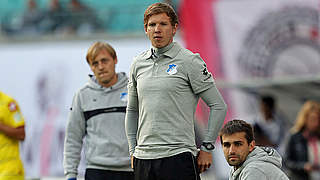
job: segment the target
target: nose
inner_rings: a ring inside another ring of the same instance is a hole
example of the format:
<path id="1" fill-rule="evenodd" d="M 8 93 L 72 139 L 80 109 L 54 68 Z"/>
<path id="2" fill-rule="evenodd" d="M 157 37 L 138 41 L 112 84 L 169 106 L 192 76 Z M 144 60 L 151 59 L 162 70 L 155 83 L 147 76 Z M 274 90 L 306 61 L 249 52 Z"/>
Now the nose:
<path id="1" fill-rule="evenodd" d="M 161 29 L 160 24 L 157 24 L 155 27 L 155 32 L 159 32 L 157 33 L 161 32 Z"/>
<path id="2" fill-rule="evenodd" d="M 103 69 L 104 67 L 102 62 L 100 60 L 98 63 L 98 69 Z"/>
<path id="3" fill-rule="evenodd" d="M 231 145 L 229 149 L 229 154 L 234 154 L 236 151 L 236 146 L 232 145 Z"/>

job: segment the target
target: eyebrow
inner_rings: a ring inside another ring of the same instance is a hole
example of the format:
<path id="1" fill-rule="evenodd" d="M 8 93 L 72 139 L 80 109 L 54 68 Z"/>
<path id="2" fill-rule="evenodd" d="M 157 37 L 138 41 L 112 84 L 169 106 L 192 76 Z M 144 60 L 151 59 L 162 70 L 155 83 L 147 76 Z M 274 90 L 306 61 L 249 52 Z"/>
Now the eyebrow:
<path id="1" fill-rule="evenodd" d="M 234 141 L 230 142 L 226 141 L 228 142 L 223 142 L 223 144 L 227 143 L 230 144 L 239 143 L 243 143 L 245 141 Z"/>

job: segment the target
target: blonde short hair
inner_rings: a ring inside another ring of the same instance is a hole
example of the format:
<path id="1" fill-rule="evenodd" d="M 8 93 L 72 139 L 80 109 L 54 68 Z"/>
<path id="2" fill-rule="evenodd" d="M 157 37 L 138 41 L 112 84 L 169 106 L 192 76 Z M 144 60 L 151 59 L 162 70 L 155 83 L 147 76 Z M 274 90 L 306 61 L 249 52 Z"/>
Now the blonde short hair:
<path id="1" fill-rule="evenodd" d="M 90 61 L 94 60 L 102 50 L 106 50 L 111 56 L 113 59 L 117 59 L 117 56 L 115 51 L 113 47 L 109 44 L 104 42 L 98 42 L 100 41 L 96 42 L 88 49 L 88 51 L 86 57 L 87 63 L 90 64 Z"/>

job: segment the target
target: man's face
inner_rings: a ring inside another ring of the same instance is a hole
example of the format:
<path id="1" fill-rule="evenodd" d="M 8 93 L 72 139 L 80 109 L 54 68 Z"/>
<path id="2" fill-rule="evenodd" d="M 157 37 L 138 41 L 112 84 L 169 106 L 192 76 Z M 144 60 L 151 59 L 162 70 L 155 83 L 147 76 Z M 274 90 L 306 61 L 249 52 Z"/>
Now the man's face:
<path id="1" fill-rule="evenodd" d="M 239 132 L 229 135 L 223 135 L 222 138 L 222 146 L 225 158 L 230 166 L 235 166 L 236 169 L 245 161 L 249 153 L 254 149 L 255 143 L 253 140 L 249 145 L 245 137 L 245 132 Z"/>
<path id="2" fill-rule="evenodd" d="M 113 85 L 117 82 L 117 77 L 115 71 L 115 64 L 117 64 L 117 59 L 113 59 L 111 55 L 107 51 L 103 49 L 103 51 L 102 49 L 94 60 L 90 60 L 89 64 L 91 69 L 96 77 L 97 80 L 99 84 L 105 87 L 109 87 Z"/>
<path id="3" fill-rule="evenodd" d="M 176 32 L 177 28 L 178 25 L 176 24 L 173 26 L 170 21 L 170 19 L 165 12 L 160 14 L 156 14 L 151 16 L 148 21 L 146 28 L 145 26 L 145 31 L 147 35 L 151 42 L 152 46 L 156 47 L 157 48 L 161 48 L 166 46 L 171 43 Z"/>
<path id="4" fill-rule="evenodd" d="M 272 121 L 272 113 L 273 113 L 271 108 L 266 104 L 262 102 L 260 104 L 260 109 L 262 113 L 262 116 L 263 114 L 265 120 L 269 120 L 270 118 Z"/>

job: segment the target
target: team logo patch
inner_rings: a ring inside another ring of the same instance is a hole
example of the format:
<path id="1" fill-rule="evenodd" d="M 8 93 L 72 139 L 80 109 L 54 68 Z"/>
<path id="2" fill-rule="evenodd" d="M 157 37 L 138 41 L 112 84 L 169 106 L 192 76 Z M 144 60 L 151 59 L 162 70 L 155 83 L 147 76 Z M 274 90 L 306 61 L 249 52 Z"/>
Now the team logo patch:
<path id="1" fill-rule="evenodd" d="M 204 69 L 203 68 L 202 73 L 205 77 L 204 81 L 208 80 L 208 78 L 209 80 L 212 75 L 210 72 L 208 72 L 206 64 L 203 65 Z"/>
<path id="2" fill-rule="evenodd" d="M 272 156 L 274 153 L 274 149 L 269 147 L 262 147 L 263 150 L 270 156 Z"/>
<path id="3" fill-rule="evenodd" d="M 167 68 L 167 73 L 170 75 L 176 74 L 177 73 L 177 69 L 178 65 L 174 64 L 170 64 L 168 70 Z"/>
<path id="4" fill-rule="evenodd" d="M 8 105 L 9 110 L 12 112 L 16 111 L 17 110 L 17 106 L 15 102 L 10 102 Z"/>
<path id="5" fill-rule="evenodd" d="M 122 92 L 124 93 L 120 93 L 120 100 L 126 102 L 128 98 L 128 93 L 126 92 Z"/>
<path id="6" fill-rule="evenodd" d="M 204 68 L 202 72 L 203 74 L 203 75 L 207 76 L 208 74 L 207 68 Z"/>

